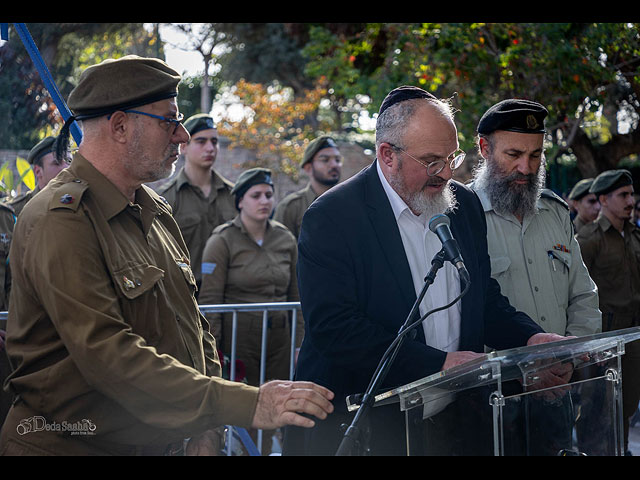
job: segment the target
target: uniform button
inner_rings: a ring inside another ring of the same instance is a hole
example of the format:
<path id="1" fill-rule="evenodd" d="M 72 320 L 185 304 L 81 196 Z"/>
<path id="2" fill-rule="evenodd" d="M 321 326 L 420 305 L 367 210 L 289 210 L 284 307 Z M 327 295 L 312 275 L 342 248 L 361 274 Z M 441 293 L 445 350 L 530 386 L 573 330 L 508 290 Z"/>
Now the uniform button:
<path id="1" fill-rule="evenodd" d="M 541 321 L 546 321 L 546 317 L 544 316 L 542 316 L 541 319 Z"/>
<path id="2" fill-rule="evenodd" d="M 531 258 L 529 258 L 528 261 L 529 264 L 532 264 L 533 262 Z"/>
<path id="3" fill-rule="evenodd" d="M 537 293 L 539 290 L 537 286 L 535 286 L 534 289 Z"/>

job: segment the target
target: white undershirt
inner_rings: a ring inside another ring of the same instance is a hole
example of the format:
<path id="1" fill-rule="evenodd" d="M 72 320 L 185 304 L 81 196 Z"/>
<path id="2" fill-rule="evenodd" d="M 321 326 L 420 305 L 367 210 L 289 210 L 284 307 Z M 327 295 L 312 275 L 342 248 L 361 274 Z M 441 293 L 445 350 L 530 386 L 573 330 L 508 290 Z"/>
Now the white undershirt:
<path id="1" fill-rule="evenodd" d="M 417 297 L 424 287 L 424 280 L 431 267 L 431 262 L 436 253 L 441 250 L 442 245 L 436 234 L 430 231 L 425 213 L 419 216 L 414 215 L 406 204 L 390 185 L 382 173 L 379 163 L 376 162 L 379 177 L 392 208 L 401 236 L 411 273 Z M 458 302 L 450 308 L 431 315 L 423 321 L 423 328 L 427 345 L 448 352 L 456 351 L 459 347 L 461 308 Z M 456 268 L 449 262 L 445 262 L 444 266 L 438 271 L 433 284 L 429 287 L 420 306 L 421 316 L 433 309 L 447 304 L 460 294 L 460 280 Z"/>

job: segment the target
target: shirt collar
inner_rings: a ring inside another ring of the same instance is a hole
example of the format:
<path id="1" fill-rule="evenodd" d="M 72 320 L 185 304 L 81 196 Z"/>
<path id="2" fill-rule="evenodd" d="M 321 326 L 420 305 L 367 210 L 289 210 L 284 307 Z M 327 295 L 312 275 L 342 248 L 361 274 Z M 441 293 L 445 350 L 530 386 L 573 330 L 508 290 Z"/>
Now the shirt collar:
<path id="1" fill-rule="evenodd" d="M 101 173 L 84 157 L 80 154 L 76 153 L 72 163 L 69 168 L 69 172 L 84 180 L 88 183 L 92 195 L 102 210 L 107 220 L 112 218 L 124 210 L 130 203 L 126 196 L 120 192 L 116 186 Z M 136 190 L 135 201 L 146 211 L 150 211 L 155 215 L 159 211 L 155 202 L 142 186 Z"/>

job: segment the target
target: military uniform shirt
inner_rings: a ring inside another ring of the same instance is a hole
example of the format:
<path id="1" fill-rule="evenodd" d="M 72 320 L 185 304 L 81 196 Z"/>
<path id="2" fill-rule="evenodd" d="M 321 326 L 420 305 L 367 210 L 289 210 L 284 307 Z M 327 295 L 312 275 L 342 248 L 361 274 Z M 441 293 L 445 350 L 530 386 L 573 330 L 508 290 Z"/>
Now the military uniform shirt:
<path id="1" fill-rule="evenodd" d="M 7 311 L 8 307 L 9 292 L 11 284 L 9 264 L 9 251 L 15 223 L 16 219 L 16 215 L 11 207 L 5 204 L 0 203 L 0 285 L 1 289 L 0 294 L 0 311 Z"/>
<path id="2" fill-rule="evenodd" d="M 206 319 L 200 314 L 194 295 L 195 285 L 187 252 L 169 208 L 156 193 L 143 185 L 137 190 L 134 204 L 84 158 L 77 153 L 70 167 L 62 172 L 26 206 L 17 222 L 11 252 L 13 281 L 8 324 L 7 350 L 15 369 L 10 378 L 10 387 L 33 414 L 45 417 L 50 422 L 77 422 L 88 418 L 95 426 L 95 436 L 80 439 L 49 432 L 27 435 L 19 441 L 39 442 L 40 447 L 70 453 L 83 453 L 98 446 L 109 452 L 112 446 L 165 445 L 223 424 L 250 425 L 257 402 L 258 389 L 216 378 L 222 372 Z M 4 438 L 15 435 L 17 419 L 10 412 L 2 432 Z"/>
<path id="3" fill-rule="evenodd" d="M 610 313 L 615 313 L 640 320 L 640 228 L 636 227 L 630 222 L 625 222 L 623 229 L 624 235 L 614 228 L 606 216 L 600 214 L 596 221 L 584 227 L 577 235 L 577 239 L 581 246 L 584 260 L 588 269 L 599 288 L 600 304 L 603 315 L 603 322 L 606 322 L 606 316 Z"/>
<path id="4" fill-rule="evenodd" d="M 484 208 L 487 224 L 487 233 L 492 275 L 500 284 L 501 290 L 515 308 L 527 314 L 547 332 L 556 334 L 581 336 L 601 332 L 601 313 L 598 307 L 598 291 L 583 262 L 579 245 L 575 239 L 573 228 L 567 207 L 549 190 L 537 201 L 538 213 L 524 217 L 522 225 L 512 214 L 503 215 L 494 211 L 486 192 L 479 190 L 478 195 Z"/>
<path id="5" fill-rule="evenodd" d="M 233 196 L 230 192 L 233 184 L 212 169 L 211 176 L 212 187 L 208 199 L 199 188 L 191 185 L 183 167 L 176 176 L 176 177 L 158 189 L 158 193 L 164 197 L 172 207 L 174 217 L 179 226 L 191 256 L 193 269 L 197 284 L 201 284 L 202 274 L 200 268 L 203 249 L 214 228 L 223 223 L 234 218 L 237 213 Z"/>
<path id="6" fill-rule="evenodd" d="M 297 256 L 297 245 L 294 237 L 283 225 L 275 221 L 268 220 L 266 232 L 262 244 L 258 245 L 248 234 L 238 214 L 235 219 L 216 228 L 213 234 L 207 243 L 203 256 L 203 269 L 204 277 L 200 299 L 201 304 L 221 304 L 283 302 L 299 302 L 299 297 L 296 272 Z M 221 314 L 211 316 L 212 333 L 219 339 L 222 333 Z M 297 339 L 295 344 L 300 345 L 304 332 L 302 314 L 298 310 L 296 330 Z M 274 321 L 285 321 L 287 312 L 271 312 L 270 317 Z M 240 315 L 246 317 L 262 318 L 262 312 L 248 312 Z"/>
<path id="7" fill-rule="evenodd" d="M 16 216 L 20 214 L 25 205 L 39 192 L 39 188 L 37 185 L 36 188 L 18 196 L 6 202 L 13 210 Z"/>
<path id="8" fill-rule="evenodd" d="M 293 233 L 296 238 L 299 238 L 300 231 L 303 216 L 307 209 L 318 196 L 311 187 L 310 182 L 305 188 L 290 194 L 280 201 L 275 210 L 273 219 L 283 224 Z"/>
<path id="9" fill-rule="evenodd" d="M 576 215 L 577 216 L 573 219 L 573 223 L 574 227 L 576 233 L 580 231 L 584 226 L 588 224 L 580 217 Z"/>

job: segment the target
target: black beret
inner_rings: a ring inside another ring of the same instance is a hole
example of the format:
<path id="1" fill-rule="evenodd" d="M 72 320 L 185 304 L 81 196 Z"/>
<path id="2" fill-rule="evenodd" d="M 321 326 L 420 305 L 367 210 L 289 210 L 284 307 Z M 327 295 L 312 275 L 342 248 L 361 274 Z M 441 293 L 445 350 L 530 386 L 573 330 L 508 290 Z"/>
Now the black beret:
<path id="1" fill-rule="evenodd" d="M 191 136 L 202 130 L 211 129 L 216 129 L 213 119 L 211 115 L 200 113 L 202 114 L 197 114 L 190 117 L 184 122 L 184 126 Z"/>
<path id="2" fill-rule="evenodd" d="M 32 165 L 35 163 L 46 154 L 54 152 L 55 137 L 46 137 L 34 146 L 30 151 L 28 155 L 27 160 Z"/>
<path id="3" fill-rule="evenodd" d="M 478 134 L 486 135 L 498 130 L 502 130 L 521 133 L 530 133 L 534 134 L 545 133 L 544 121 L 548 113 L 547 109 L 539 103 L 533 101 L 518 99 L 508 99 L 500 102 L 489 108 L 480 119 L 477 129 Z"/>
<path id="4" fill-rule="evenodd" d="M 417 99 L 422 99 L 437 100 L 437 98 L 432 94 L 418 87 L 405 85 L 405 86 L 398 87 L 387 94 L 379 109 L 378 115 L 382 115 L 383 112 L 395 104 L 408 100 Z"/>
<path id="5" fill-rule="evenodd" d="M 594 180 L 592 177 L 587 179 L 583 179 L 576 183 L 576 184 L 570 192 L 568 196 L 569 200 L 579 200 L 589 193 L 589 189 L 591 186 Z"/>
<path id="6" fill-rule="evenodd" d="M 105 115 L 120 110 L 124 110 L 166 99 L 176 97 L 181 76 L 163 61 L 155 58 L 146 58 L 133 55 L 129 55 L 116 59 L 107 59 L 100 63 L 86 68 L 80 76 L 78 84 L 69 95 L 68 104 L 76 119 L 80 120 Z"/>
<path id="7" fill-rule="evenodd" d="M 622 169 L 612 170 L 606 171 L 597 176 L 590 187 L 589 192 L 597 195 L 601 195 L 609 193 L 619 188 L 633 184 L 633 179 L 631 174 L 628 170 Z"/>
<path id="8" fill-rule="evenodd" d="M 325 135 L 326 136 L 321 136 L 311 141 L 305 149 L 302 161 L 301 162 L 300 167 L 303 167 L 307 163 L 311 161 L 317 152 L 325 148 L 338 148 L 338 147 L 333 138 Z"/>
<path id="9" fill-rule="evenodd" d="M 264 184 L 274 186 L 272 179 L 272 174 L 271 170 L 265 168 L 257 167 L 245 171 L 240 174 L 235 184 L 230 193 L 235 195 L 236 206 L 248 189 L 255 185 Z"/>

